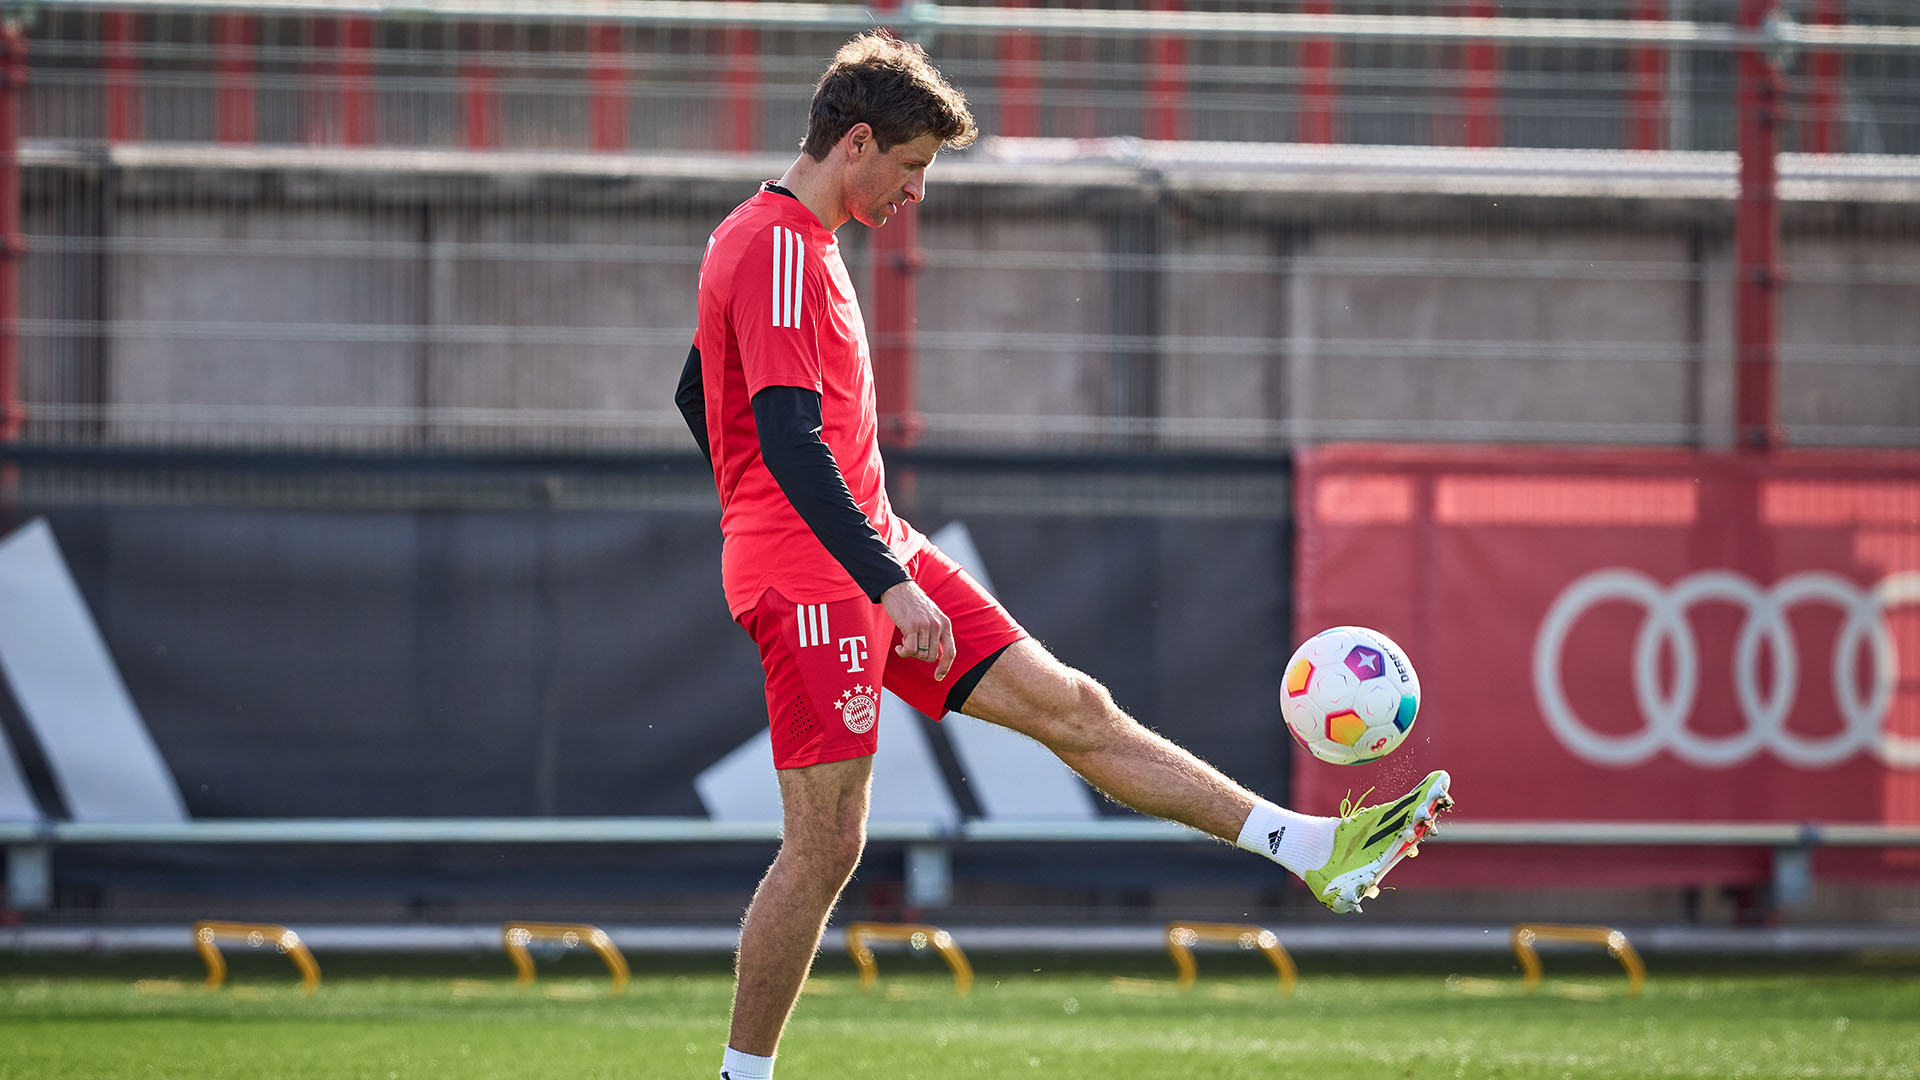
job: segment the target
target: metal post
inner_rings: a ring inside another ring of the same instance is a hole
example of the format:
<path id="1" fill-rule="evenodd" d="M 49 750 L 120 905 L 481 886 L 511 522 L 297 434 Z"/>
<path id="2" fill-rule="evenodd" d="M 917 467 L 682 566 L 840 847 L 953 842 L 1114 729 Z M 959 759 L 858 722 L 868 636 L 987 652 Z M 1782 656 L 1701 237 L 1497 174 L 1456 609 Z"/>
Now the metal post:
<path id="1" fill-rule="evenodd" d="M 50 906 L 52 887 L 51 848 L 45 844 L 18 844 L 6 848 L 6 886 L 3 907 L 15 911 L 40 911 Z"/>
<path id="2" fill-rule="evenodd" d="M 335 41 L 341 112 L 341 139 L 347 146 L 371 145 L 375 135 L 372 97 L 368 89 L 371 81 L 372 20 L 364 16 L 337 19 Z"/>
<path id="3" fill-rule="evenodd" d="M 925 423 L 917 408 L 917 278 L 926 261 L 918 243 L 918 207 L 908 203 L 873 235 L 874 322 L 873 361 L 879 437 L 884 447 L 910 447 L 918 440 Z M 897 14 L 898 0 L 881 0 L 877 10 L 890 15 Z M 903 485 L 911 482 L 903 476 Z"/>
<path id="4" fill-rule="evenodd" d="M 1299 45 L 1300 61 L 1303 73 L 1300 99 L 1298 140 L 1307 143 L 1329 144 L 1334 142 L 1334 112 L 1337 95 L 1334 73 L 1337 44 L 1331 38 L 1308 38 Z M 1303 9 L 1306 14 L 1329 15 L 1333 10 L 1333 0 L 1307 0 Z"/>
<path id="5" fill-rule="evenodd" d="M 1465 86 L 1464 95 L 1465 146 L 1473 147 L 1494 147 L 1501 144 L 1501 126 L 1499 114 L 1500 47 L 1491 41 L 1482 39 L 1468 42 L 1464 47 Z M 1496 14 L 1494 0 L 1469 0 L 1469 15 L 1474 18 L 1491 18 Z"/>
<path id="6" fill-rule="evenodd" d="M 591 91 L 589 142 L 595 151 L 624 151 L 628 145 L 628 109 L 624 70 L 622 66 L 621 27 L 610 24 L 599 24 L 590 28 L 592 63 L 589 76 Z"/>
<path id="7" fill-rule="evenodd" d="M 1103 413 L 1115 419 L 1129 450 L 1149 446 L 1155 437 L 1153 421 L 1161 415 L 1161 383 L 1164 373 L 1162 346 L 1164 340 L 1163 311 L 1165 277 L 1159 257 L 1165 249 L 1164 205 L 1144 202 L 1107 217 L 1104 227 L 1106 250 L 1113 260 L 1106 273 L 1109 292 L 1108 328 L 1113 342 L 1109 355 Z"/>
<path id="8" fill-rule="evenodd" d="M 1777 300 L 1783 274 L 1779 259 L 1780 225 L 1777 197 L 1777 158 L 1780 128 L 1784 120 L 1782 75 L 1772 58 L 1759 49 L 1743 50 L 1738 57 L 1739 199 L 1736 226 L 1735 346 L 1736 388 L 1736 445 L 1749 452 L 1765 452 L 1779 445 L 1775 406 L 1775 385 L 1777 366 Z M 1740 26 L 1759 30 L 1777 15 L 1776 0 L 1741 0 Z"/>
<path id="9" fill-rule="evenodd" d="M 924 429 L 924 419 L 917 409 L 917 278 L 926 261 L 918 243 L 917 207 L 909 203 L 873 234 L 875 307 L 873 357 L 880 440 L 885 447 L 911 447 Z"/>
<path id="10" fill-rule="evenodd" d="M 728 90 L 729 136 L 723 148 L 743 153 L 753 151 L 758 145 L 757 101 L 760 79 L 757 30 L 748 25 L 735 25 L 724 29 L 725 79 Z"/>
<path id="11" fill-rule="evenodd" d="M 19 101 L 27 80 L 25 35 L 18 23 L 10 20 L 0 24 L 0 443 L 18 440 L 27 415 L 20 397 L 19 368 L 19 268 L 27 247 L 21 230 L 20 137 Z"/>
<path id="12" fill-rule="evenodd" d="M 1645 45 L 1633 50 L 1631 58 L 1632 80 L 1630 96 L 1630 126 L 1628 146 L 1636 150 L 1660 150 L 1664 147 L 1665 79 L 1666 58 L 1662 50 Z M 1643 21 L 1657 21 L 1666 18 L 1665 0 L 1640 0 L 1634 17 Z"/>
<path id="13" fill-rule="evenodd" d="M 951 856 L 949 846 L 944 843 L 917 843 L 908 845 L 906 852 L 906 902 L 912 908 L 945 907 L 952 901 Z"/>
<path id="14" fill-rule="evenodd" d="M 1186 77 L 1185 70 L 1185 46 L 1182 38 L 1172 35 L 1155 35 L 1146 42 L 1148 99 L 1144 127 L 1145 138 L 1156 140 L 1178 140 L 1184 137 Z M 1178 11 L 1183 9 L 1183 0 L 1149 0 L 1149 11 Z"/>
<path id="15" fill-rule="evenodd" d="M 1033 34 L 1016 31 L 1003 33 L 998 37 L 999 134 L 1011 137 L 1030 137 L 1040 135 L 1038 96 L 1039 79 L 1038 40 Z M 1009 8 L 1029 7 L 1032 0 L 1006 0 Z"/>
<path id="16" fill-rule="evenodd" d="M 460 75 L 464 104 L 464 146 L 472 151 L 496 148 L 500 142 L 498 93 L 495 87 L 495 73 L 487 58 L 471 56 L 462 63 Z M 482 24 L 472 28 L 474 47 L 470 52 L 487 53 L 493 44 L 494 30 L 490 25 Z"/>
<path id="17" fill-rule="evenodd" d="M 1806 908 L 1812 900 L 1813 875 L 1812 870 L 1812 849 L 1809 843 L 1773 848 L 1771 904 L 1775 910 L 1793 910 Z"/>
<path id="18" fill-rule="evenodd" d="M 138 68 L 136 49 L 137 20 L 134 13 L 127 11 L 111 11 L 103 14 L 101 29 L 105 54 L 104 63 L 106 74 L 106 136 L 109 142 L 123 142 L 139 139 L 141 130 L 140 99 L 135 80 Z"/>
<path id="19" fill-rule="evenodd" d="M 253 143 L 257 137 L 256 104 L 253 81 L 255 21 L 250 15 L 222 14 L 215 19 L 216 87 L 215 113 L 216 139 L 223 143 Z"/>

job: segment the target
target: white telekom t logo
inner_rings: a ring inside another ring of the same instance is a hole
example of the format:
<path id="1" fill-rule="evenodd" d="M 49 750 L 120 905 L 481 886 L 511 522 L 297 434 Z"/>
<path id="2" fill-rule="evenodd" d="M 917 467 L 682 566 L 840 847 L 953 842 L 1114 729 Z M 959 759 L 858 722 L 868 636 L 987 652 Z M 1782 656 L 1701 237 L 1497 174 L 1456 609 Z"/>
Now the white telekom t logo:
<path id="1" fill-rule="evenodd" d="M 848 673 L 857 673 L 864 670 L 864 662 L 869 654 L 866 636 L 854 636 L 839 639 L 840 650 L 839 655 L 841 660 L 848 665 Z"/>

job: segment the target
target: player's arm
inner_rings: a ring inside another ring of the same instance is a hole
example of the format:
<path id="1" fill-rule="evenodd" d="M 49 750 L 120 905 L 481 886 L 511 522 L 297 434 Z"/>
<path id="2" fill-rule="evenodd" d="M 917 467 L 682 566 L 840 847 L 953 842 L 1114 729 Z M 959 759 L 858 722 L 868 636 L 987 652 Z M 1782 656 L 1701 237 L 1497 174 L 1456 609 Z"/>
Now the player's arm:
<path id="1" fill-rule="evenodd" d="M 888 589 L 910 579 L 907 572 L 857 504 L 822 435 L 821 397 L 817 392 L 799 387 L 774 385 L 763 388 L 751 398 L 764 463 L 803 521 L 871 600 L 877 603 Z"/>
<path id="2" fill-rule="evenodd" d="M 689 427 L 696 442 L 711 465 L 712 459 L 706 420 L 701 356 L 696 345 L 691 347 L 676 390 L 674 400 Z"/>
<path id="3" fill-rule="evenodd" d="M 944 680 L 954 661 L 955 650 L 950 621 L 910 577 L 854 500 L 835 459 L 822 438 L 821 397 L 816 391 L 798 387 L 769 384 L 751 398 L 764 464 L 803 521 L 872 601 L 881 604 L 902 635 L 899 655 L 933 661 L 935 680 Z"/>

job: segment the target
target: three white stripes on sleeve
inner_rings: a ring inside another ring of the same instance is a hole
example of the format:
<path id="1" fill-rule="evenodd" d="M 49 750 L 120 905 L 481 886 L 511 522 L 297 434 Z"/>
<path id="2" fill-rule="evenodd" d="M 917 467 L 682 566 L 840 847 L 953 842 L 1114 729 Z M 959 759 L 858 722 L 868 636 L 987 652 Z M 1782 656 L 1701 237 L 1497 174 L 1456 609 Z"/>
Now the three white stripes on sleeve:
<path id="1" fill-rule="evenodd" d="M 772 323 L 774 327 L 799 328 L 802 308 L 805 251 L 801 236 L 793 230 L 775 225 L 773 232 L 774 246 L 772 290 Z"/>
<path id="2" fill-rule="evenodd" d="M 781 226 L 774 226 L 774 243 L 772 309 L 772 326 L 798 329 L 802 310 L 805 250 L 799 233 Z M 795 606 L 800 647 L 807 647 L 825 644 L 829 641 L 828 611 L 825 604 Z"/>
<path id="3" fill-rule="evenodd" d="M 797 605 L 796 616 L 798 622 L 799 646 L 804 647 L 826 644 L 829 640 L 828 615 L 827 604 Z"/>

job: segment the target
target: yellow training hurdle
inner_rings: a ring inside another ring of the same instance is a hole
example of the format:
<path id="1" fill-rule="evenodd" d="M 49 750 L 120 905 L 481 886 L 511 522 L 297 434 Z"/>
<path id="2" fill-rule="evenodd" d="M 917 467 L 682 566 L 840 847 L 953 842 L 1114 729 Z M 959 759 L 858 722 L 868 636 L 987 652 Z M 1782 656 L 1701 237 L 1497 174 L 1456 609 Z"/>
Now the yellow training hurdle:
<path id="1" fill-rule="evenodd" d="M 859 984 L 862 990 L 871 989 L 877 981 L 878 971 L 874 955 L 867 943 L 871 940 L 904 943 L 916 950 L 932 947 L 941 955 L 952 971 L 956 993 L 962 995 L 969 993 L 973 982 L 973 972 L 965 955 L 947 932 L 931 925 L 875 923 L 851 923 L 845 930 L 846 947 L 859 972 Z"/>
<path id="2" fill-rule="evenodd" d="M 259 948 L 271 942 L 281 954 L 287 955 L 301 974 L 303 993 L 311 994 L 317 989 L 321 977 L 318 964 L 296 932 L 281 925 L 203 920 L 193 924 L 194 945 L 207 967 L 206 989 L 217 989 L 224 984 L 227 974 L 227 965 L 217 943 L 220 938 L 238 938 L 250 947 Z"/>
<path id="3" fill-rule="evenodd" d="M 585 945 L 593 949 L 601 958 L 610 973 L 613 995 L 623 994 L 630 977 L 629 967 L 623 955 L 604 931 L 590 924 L 548 923 L 520 921 L 509 921 L 502 926 L 502 944 L 517 971 L 516 981 L 519 986 L 529 986 L 536 978 L 535 965 L 527 946 L 535 940 L 559 942 L 563 947 L 570 949 Z"/>
<path id="4" fill-rule="evenodd" d="M 1251 925 L 1184 922 L 1173 922 L 1166 927 L 1167 949 L 1177 969 L 1176 985 L 1182 990 L 1191 989 L 1197 981 L 1199 971 L 1191 947 L 1202 941 L 1237 945 L 1240 949 L 1261 951 L 1274 966 L 1278 979 L 1278 992 L 1284 996 L 1293 993 L 1297 980 L 1297 970 L 1291 957 L 1274 933 L 1262 927 Z"/>
<path id="5" fill-rule="evenodd" d="M 1623 966 L 1628 982 L 1627 996 L 1639 996 L 1647 979 L 1644 964 L 1623 933 L 1608 927 L 1547 924 L 1520 924 L 1513 927 L 1511 934 L 1512 948 L 1522 967 L 1524 989 L 1530 992 L 1538 988 L 1542 980 L 1543 966 L 1534 945 L 1539 941 L 1552 941 L 1600 945 Z"/>

